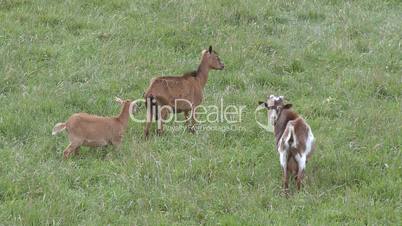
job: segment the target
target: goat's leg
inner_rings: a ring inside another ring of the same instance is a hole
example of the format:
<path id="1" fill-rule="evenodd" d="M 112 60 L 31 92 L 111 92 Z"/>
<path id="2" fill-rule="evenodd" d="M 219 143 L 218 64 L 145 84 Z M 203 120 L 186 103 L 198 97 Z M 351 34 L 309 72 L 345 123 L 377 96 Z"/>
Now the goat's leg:
<path id="1" fill-rule="evenodd" d="M 300 190 L 301 188 L 302 182 L 304 175 L 305 168 L 306 162 L 306 156 L 304 155 L 297 155 L 296 158 L 296 160 L 298 164 L 298 170 L 296 183 L 297 185 L 297 189 Z"/>
<path id="2" fill-rule="evenodd" d="M 158 135 L 163 135 L 164 131 L 163 126 L 164 122 L 167 118 L 169 114 L 169 113 L 168 109 L 164 108 L 160 111 L 160 116 L 158 116 L 158 130 L 157 128 Z"/>
<path id="3" fill-rule="evenodd" d="M 302 184 L 302 183 L 304 176 L 304 169 L 302 170 L 301 171 L 300 168 L 298 173 L 296 182 L 297 186 L 297 190 L 300 191 Z"/>
<path id="4" fill-rule="evenodd" d="M 191 125 L 190 123 L 191 117 L 190 119 L 189 112 L 191 111 L 184 111 L 183 114 L 184 112 L 185 123 L 188 129 L 189 129 Z"/>
<path id="5" fill-rule="evenodd" d="M 63 153 L 64 157 L 64 159 L 67 159 L 68 156 L 71 148 L 71 144 L 69 144 L 65 149 Z"/>
<path id="6" fill-rule="evenodd" d="M 283 170 L 283 179 L 282 177 L 283 183 L 283 191 L 286 197 L 288 197 L 289 193 L 288 183 L 289 179 L 289 173 L 290 173 L 286 168 L 284 169 Z"/>
<path id="7" fill-rule="evenodd" d="M 119 149 L 120 151 L 120 147 L 123 139 L 123 135 L 121 133 L 118 137 L 117 135 L 112 141 L 111 139 L 111 143 L 113 147 L 113 149 L 118 151 Z"/>
<path id="8" fill-rule="evenodd" d="M 191 121 L 190 125 L 191 124 L 189 131 L 192 133 L 195 133 L 196 119 L 196 113 L 194 107 L 191 111 L 191 115 L 190 117 Z"/>
<path id="9" fill-rule="evenodd" d="M 288 186 L 289 176 L 288 171 L 285 167 L 285 169 L 283 169 L 283 187 L 286 193 L 288 190 Z"/>
<path id="10" fill-rule="evenodd" d="M 160 118 L 157 122 L 157 126 L 158 126 L 157 130 L 157 134 L 160 136 L 163 135 L 163 122 Z"/>
<path id="11" fill-rule="evenodd" d="M 148 107 L 147 109 L 147 113 L 146 122 L 144 130 L 144 137 L 147 138 L 148 138 L 149 134 L 149 130 L 151 126 L 152 122 L 152 118 L 153 116 L 151 107 Z"/>
<path id="12" fill-rule="evenodd" d="M 187 128 L 187 130 L 190 132 L 194 133 L 195 131 L 195 129 L 193 127 L 193 118 L 192 118 L 193 116 L 192 111 L 184 111 L 184 115 L 186 122 L 185 121 Z"/>
<path id="13" fill-rule="evenodd" d="M 280 157 L 280 162 L 282 169 L 283 173 L 283 177 L 282 181 L 283 183 L 283 187 L 286 193 L 287 193 L 288 187 L 288 178 L 287 161 L 287 151 L 285 150 L 281 150 L 281 147 L 279 151 Z"/>
<path id="14" fill-rule="evenodd" d="M 72 153 L 79 147 L 79 145 L 75 145 L 71 143 L 70 143 L 64 151 L 64 159 L 67 159 L 70 155 Z"/>
<path id="15" fill-rule="evenodd" d="M 74 152 L 75 155 L 80 155 L 80 147 L 77 147 Z"/>
<path id="16" fill-rule="evenodd" d="M 145 128 L 144 131 L 144 137 L 147 138 L 148 138 L 149 134 L 149 130 L 151 126 L 151 122 L 146 122 Z"/>
<path id="17" fill-rule="evenodd" d="M 144 137 L 147 139 L 149 135 L 149 130 L 151 126 L 152 122 L 153 115 L 154 111 L 154 109 L 152 101 L 152 97 L 147 97 L 146 100 L 146 121 L 144 131 Z"/>

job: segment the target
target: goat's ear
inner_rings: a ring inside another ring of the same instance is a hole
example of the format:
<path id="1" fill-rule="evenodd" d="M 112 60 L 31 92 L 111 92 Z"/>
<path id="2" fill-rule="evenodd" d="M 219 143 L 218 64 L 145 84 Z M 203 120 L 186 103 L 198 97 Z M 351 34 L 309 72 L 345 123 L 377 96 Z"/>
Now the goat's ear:
<path id="1" fill-rule="evenodd" d="M 260 101 L 258 102 L 260 106 L 261 105 L 264 104 L 264 107 L 267 108 L 268 108 L 268 106 L 266 102 Z"/>
<path id="2" fill-rule="evenodd" d="M 208 52 L 209 50 L 209 53 L 212 53 L 212 46 L 210 44 L 209 48 Z"/>
<path id="3" fill-rule="evenodd" d="M 283 106 L 283 109 L 290 109 L 292 106 L 292 104 L 287 104 Z"/>
<path id="4" fill-rule="evenodd" d="M 116 97 L 115 96 L 115 101 L 121 104 L 123 104 L 124 101 L 120 98 Z"/>

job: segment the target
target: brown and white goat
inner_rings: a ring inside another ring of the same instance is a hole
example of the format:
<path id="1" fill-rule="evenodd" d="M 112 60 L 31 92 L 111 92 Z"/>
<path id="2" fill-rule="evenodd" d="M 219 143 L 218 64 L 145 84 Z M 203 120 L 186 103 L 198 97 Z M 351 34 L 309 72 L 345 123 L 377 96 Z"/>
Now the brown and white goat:
<path id="1" fill-rule="evenodd" d="M 283 96 L 278 96 L 270 95 L 266 102 L 264 103 L 265 107 L 269 110 L 268 115 L 270 123 L 273 125 L 277 151 L 279 152 L 280 158 L 280 162 L 283 172 L 283 186 L 286 193 L 288 188 L 288 182 L 289 172 L 296 176 L 297 189 L 300 190 L 305 171 L 306 164 L 315 148 L 315 139 L 310 127 L 303 118 L 293 111 L 291 110 L 292 104 L 284 104 L 284 100 Z"/>
<path id="2" fill-rule="evenodd" d="M 71 153 L 78 153 L 80 146 L 99 147 L 111 144 L 118 148 L 122 141 L 123 135 L 126 129 L 128 122 L 130 112 L 130 108 L 133 113 L 136 109 L 136 104 L 128 100 L 123 100 L 119 98 L 114 99 L 122 106 L 120 114 L 115 117 L 104 117 L 82 113 L 76 113 L 69 117 L 67 121 L 63 123 L 58 123 L 53 127 L 52 135 L 56 135 L 66 129 L 70 143 L 64 151 L 64 159 L 68 158 Z"/>
<path id="3" fill-rule="evenodd" d="M 147 117 L 144 134 L 147 138 L 154 114 L 158 125 L 158 133 L 163 134 L 163 122 L 171 111 L 178 113 L 183 112 L 189 129 L 193 132 L 193 127 L 195 123 L 195 107 L 201 104 L 203 97 L 203 90 L 206 84 L 208 77 L 208 73 L 210 69 L 218 70 L 222 70 L 224 66 L 216 52 L 212 50 L 212 46 L 210 46 L 208 50 L 202 50 L 201 62 L 197 70 L 192 72 L 186 73 L 181 76 L 168 76 L 158 77 L 151 80 L 150 85 L 144 95 L 147 108 Z M 191 118 L 192 125 L 188 122 Z"/>

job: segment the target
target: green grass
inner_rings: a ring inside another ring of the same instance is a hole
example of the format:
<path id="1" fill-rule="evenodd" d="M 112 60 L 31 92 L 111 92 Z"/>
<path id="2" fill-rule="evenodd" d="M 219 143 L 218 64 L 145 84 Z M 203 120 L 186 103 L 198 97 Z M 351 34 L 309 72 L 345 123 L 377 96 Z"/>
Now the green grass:
<path id="1" fill-rule="evenodd" d="M 402 138 L 401 114 L 402 88 L 402 5 L 400 1 L 363 0 L 359 1 L 230 1 L 180 1 L 78 0 L 64 1 L 0 0 L 0 225 L 104 225 L 108 224 L 167 225 L 175 224 L 188 225 L 205 224 L 238 225 L 295 224 L 322 225 L 344 224 L 357 225 L 402 225 L 402 158 L 401 154 Z M 146 142 L 142 137 L 143 125 L 131 121 L 120 152 L 83 148 L 80 155 L 63 162 L 62 153 L 68 142 L 65 134 L 52 138 L 51 131 L 55 123 L 66 120 L 72 113 L 83 111 L 101 115 L 112 115 L 118 113 L 118 107 L 113 101 L 114 96 L 136 99 L 141 97 L 151 78 L 157 75 L 173 75 L 197 68 L 201 50 L 212 44 L 226 64 L 225 70 L 211 73 L 205 91 L 205 105 L 217 104 L 222 97 L 226 103 L 247 106 L 241 125 L 243 131 L 200 131 L 195 135 L 181 132 L 168 132 L 162 137 L 153 136 Z M 292 195 L 287 199 L 281 196 L 281 172 L 272 134 L 258 127 L 254 119 L 256 103 L 272 93 L 288 97 L 295 109 L 308 120 L 317 139 L 317 150 L 307 166 L 307 178 L 302 192 L 296 193 L 292 182 Z"/>

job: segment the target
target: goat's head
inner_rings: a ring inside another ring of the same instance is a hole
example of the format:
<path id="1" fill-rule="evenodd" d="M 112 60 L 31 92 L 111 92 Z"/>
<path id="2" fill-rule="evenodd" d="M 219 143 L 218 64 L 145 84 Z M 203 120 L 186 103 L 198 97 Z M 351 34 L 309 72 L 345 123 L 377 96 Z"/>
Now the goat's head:
<path id="1" fill-rule="evenodd" d="M 276 122 L 277 121 L 281 111 L 284 109 L 288 109 L 292 107 L 292 104 L 284 104 L 284 98 L 285 97 L 281 96 L 270 95 L 269 97 L 268 95 L 266 102 L 260 102 L 260 104 L 264 104 L 264 105 L 268 110 L 268 114 L 269 120 L 274 126 Z"/>
<path id="2" fill-rule="evenodd" d="M 131 111 L 134 112 L 135 112 L 137 108 L 137 104 L 132 101 L 128 99 L 124 100 L 120 98 L 116 97 L 115 96 L 115 101 L 120 104 L 123 108 L 127 106 L 129 110 L 131 105 Z"/>
<path id="3" fill-rule="evenodd" d="M 224 63 L 222 63 L 217 53 L 218 52 L 216 52 L 212 50 L 212 46 L 210 46 L 208 50 L 204 50 L 202 53 L 202 58 L 207 60 L 209 68 L 215 69 L 216 70 L 220 70 L 224 69 Z"/>

